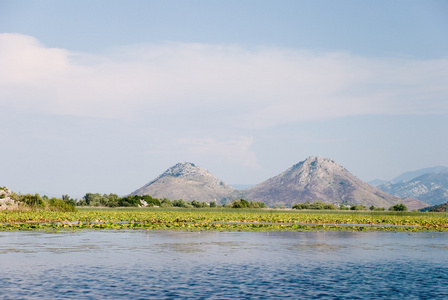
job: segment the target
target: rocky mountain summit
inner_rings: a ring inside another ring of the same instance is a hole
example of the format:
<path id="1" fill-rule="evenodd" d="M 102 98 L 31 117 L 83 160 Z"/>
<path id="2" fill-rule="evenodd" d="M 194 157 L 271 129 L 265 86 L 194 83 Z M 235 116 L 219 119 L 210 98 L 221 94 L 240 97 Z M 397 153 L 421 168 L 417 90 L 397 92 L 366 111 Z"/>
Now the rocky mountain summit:
<path id="1" fill-rule="evenodd" d="M 361 204 L 367 206 L 375 205 L 374 206 L 387 208 L 395 204 L 400 203 L 412 206 L 411 209 L 421 208 L 427 205 L 418 201 L 407 199 L 402 199 L 388 194 L 376 188 L 371 186 L 357 178 L 340 165 L 331 159 L 320 157 L 309 157 L 309 158 L 293 166 L 284 172 L 253 187 L 247 190 L 244 195 L 247 200 L 258 201 L 265 202 L 268 206 L 277 205 L 284 205 L 289 207 L 295 203 L 319 201 L 338 204 Z"/>
<path id="2" fill-rule="evenodd" d="M 378 188 L 385 192 L 401 197 L 411 197 L 425 202 L 431 205 L 436 205 L 448 202 L 448 169 L 445 168 L 441 171 L 437 171 L 430 173 L 426 173 L 416 177 L 408 181 L 396 183 L 390 182 L 378 186 Z"/>
<path id="3" fill-rule="evenodd" d="M 158 198 L 167 198 L 173 200 L 178 199 L 182 199 L 186 201 L 191 201 L 195 200 L 199 201 L 210 202 L 214 201 L 220 203 L 238 197 L 238 191 L 210 173 L 206 170 L 199 167 L 192 163 L 186 162 L 175 164 L 158 177 L 142 187 L 130 194 L 133 195 L 149 195 Z"/>

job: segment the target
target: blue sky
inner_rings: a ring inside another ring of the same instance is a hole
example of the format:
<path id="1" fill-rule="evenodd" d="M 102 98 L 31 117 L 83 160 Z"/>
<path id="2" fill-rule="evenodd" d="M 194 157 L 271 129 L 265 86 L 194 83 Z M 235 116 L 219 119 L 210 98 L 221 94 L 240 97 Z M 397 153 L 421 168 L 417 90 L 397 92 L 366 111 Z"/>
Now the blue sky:
<path id="1" fill-rule="evenodd" d="M 3 141 L 0 150 L 4 171 L 0 172 L 0 186 L 5 185 L 18 192 L 37 192 L 52 195 L 68 194 L 79 198 L 88 192 L 127 194 L 151 180 L 178 161 L 192 161 L 229 183 L 254 184 L 274 176 L 309 156 L 318 155 L 332 158 L 363 180 L 390 179 L 406 171 L 438 165 L 448 165 L 448 38 L 448 1 L 66 1 L 0 1 L 0 133 Z"/>

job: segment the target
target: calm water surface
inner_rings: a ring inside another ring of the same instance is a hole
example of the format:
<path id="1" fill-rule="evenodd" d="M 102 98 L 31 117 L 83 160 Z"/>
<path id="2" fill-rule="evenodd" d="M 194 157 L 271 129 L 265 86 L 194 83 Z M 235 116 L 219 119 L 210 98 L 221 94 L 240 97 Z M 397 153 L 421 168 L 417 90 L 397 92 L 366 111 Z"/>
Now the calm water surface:
<path id="1" fill-rule="evenodd" d="M 448 299 L 448 233 L 364 232 L 272 232 L 268 233 L 222 232 L 136 231 L 80 230 L 76 231 L 36 232 L 0 232 L 0 299 L 230 299 L 281 299 Z"/>

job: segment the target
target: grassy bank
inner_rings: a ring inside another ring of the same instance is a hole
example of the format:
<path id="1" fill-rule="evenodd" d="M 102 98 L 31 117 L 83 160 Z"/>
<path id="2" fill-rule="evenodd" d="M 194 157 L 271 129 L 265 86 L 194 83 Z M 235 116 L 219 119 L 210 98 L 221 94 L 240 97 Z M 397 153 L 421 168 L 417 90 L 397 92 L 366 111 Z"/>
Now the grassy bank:
<path id="1" fill-rule="evenodd" d="M 0 230 L 14 230 L 66 228 L 80 229 L 87 228 L 134 229 L 204 230 L 237 231 L 302 230 L 370 230 L 448 231 L 448 216 L 444 213 L 397 212 L 343 211 L 306 211 L 284 210 L 246 209 L 193 209 L 129 208 L 85 208 L 75 212 L 32 211 L 24 212 L 0 212 Z"/>

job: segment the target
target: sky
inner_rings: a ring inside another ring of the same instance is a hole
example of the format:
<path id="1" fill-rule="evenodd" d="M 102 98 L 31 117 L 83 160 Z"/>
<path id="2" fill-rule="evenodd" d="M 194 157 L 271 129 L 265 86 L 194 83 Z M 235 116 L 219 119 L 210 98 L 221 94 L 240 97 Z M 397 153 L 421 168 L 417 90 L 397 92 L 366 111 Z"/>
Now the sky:
<path id="1" fill-rule="evenodd" d="M 22 193 L 37 193 L 55 196 L 66 194 L 79 199 L 87 193 L 104 193 L 129 194 L 153 179 L 178 162 L 193 162 L 229 184 L 257 184 L 280 173 L 310 156 L 321 156 L 333 159 L 362 180 L 391 179 L 405 172 L 433 166 L 448 166 L 448 2 L 444 0 L 355 1 L 351 0 L 279 1 L 252 0 L 237 1 L 49 0 L 0 0 L 0 185 Z"/>

